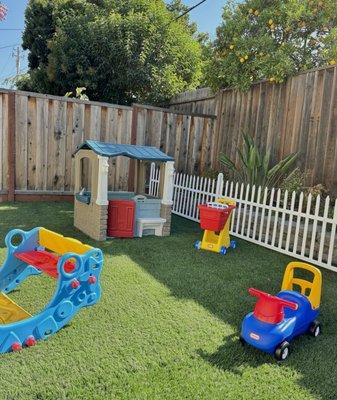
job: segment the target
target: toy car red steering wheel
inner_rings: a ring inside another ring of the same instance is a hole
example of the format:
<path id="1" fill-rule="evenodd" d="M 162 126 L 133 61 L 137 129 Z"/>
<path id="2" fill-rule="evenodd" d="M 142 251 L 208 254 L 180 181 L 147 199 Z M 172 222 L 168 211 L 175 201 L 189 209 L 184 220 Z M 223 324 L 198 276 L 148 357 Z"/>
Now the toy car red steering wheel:
<path id="1" fill-rule="evenodd" d="M 254 311 L 254 315 L 258 320 L 272 324 L 276 324 L 282 322 L 284 318 L 284 308 L 289 308 L 293 310 L 298 310 L 298 304 L 293 302 L 282 299 L 276 296 L 273 296 L 265 292 L 253 288 L 249 288 L 249 294 L 258 298 Z"/>

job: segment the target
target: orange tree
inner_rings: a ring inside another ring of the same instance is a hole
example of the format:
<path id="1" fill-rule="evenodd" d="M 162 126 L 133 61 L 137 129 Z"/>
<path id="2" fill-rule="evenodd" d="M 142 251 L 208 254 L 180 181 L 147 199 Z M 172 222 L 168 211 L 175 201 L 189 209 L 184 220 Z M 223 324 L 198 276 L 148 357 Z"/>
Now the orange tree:
<path id="1" fill-rule="evenodd" d="M 214 88 L 225 87 L 232 87 L 245 90 L 249 88 L 252 82 L 266 78 L 272 82 L 281 83 L 289 76 L 308 69 L 326 65 L 333 65 L 337 63 L 337 0 L 247 0 L 239 4 L 230 1 L 224 8 L 222 24 L 218 27 L 216 40 L 210 45 L 209 54 L 211 54 L 205 68 L 206 83 Z"/>

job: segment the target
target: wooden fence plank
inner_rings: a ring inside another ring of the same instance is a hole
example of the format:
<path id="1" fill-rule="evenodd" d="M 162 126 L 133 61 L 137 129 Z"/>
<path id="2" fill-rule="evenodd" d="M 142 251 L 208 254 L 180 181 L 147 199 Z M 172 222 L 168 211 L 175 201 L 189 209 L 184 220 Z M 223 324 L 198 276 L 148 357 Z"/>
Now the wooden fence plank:
<path id="1" fill-rule="evenodd" d="M 8 200 L 13 202 L 15 195 L 15 126 L 16 128 L 15 119 L 15 94 L 2 94 L 2 133 L 3 131 L 2 140 L 2 185 L 1 190 L 5 191 L 8 190 Z M 10 107 L 12 107 L 12 112 L 10 112 Z"/>
<path id="2" fill-rule="evenodd" d="M 7 164 L 8 161 L 5 162 L 5 158 L 4 155 L 5 155 L 3 147 L 3 142 L 5 134 L 4 129 L 4 119 L 6 118 L 4 110 L 3 99 L 5 95 L 4 94 L 0 94 L 0 192 L 2 191 L 4 186 L 4 182 L 3 177 L 4 179 L 3 168 L 5 164 Z"/>
<path id="3" fill-rule="evenodd" d="M 66 114 L 67 106 L 66 102 L 57 102 L 55 101 L 53 105 L 54 107 L 54 119 L 55 123 L 54 128 L 54 133 L 53 137 L 48 139 L 53 140 L 54 156 L 53 172 L 54 176 L 53 183 L 53 190 L 60 191 L 64 191 L 65 162 L 66 150 Z"/>
<path id="4" fill-rule="evenodd" d="M 27 190 L 36 190 L 36 173 L 37 165 L 36 161 L 37 153 L 37 147 L 40 145 L 38 141 L 37 134 L 37 98 L 28 98 L 27 125 L 27 166 L 28 170 L 27 175 Z"/>
<path id="5" fill-rule="evenodd" d="M 72 169 L 73 159 L 72 155 L 74 147 L 73 137 L 74 138 L 73 132 L 74 110 L 74 103 L 66 103 L 66 119 L 65 154 L 65 163 L 64 186 L 64 192 L 72 191 L 73 189 L 72 183 L 73 179 Z"/>
<path id="6" fill-rule="evenodd" d="M 15 106 L 16 115 L 15 119 L 16 123 L 15 146 L 16 159 L 15 163 L 16 167 L 16 175 L 15 179 L 16 185 L 16 189 L 23 190 L 27 190 L 27 172 L 28 174 L 27 165 L 27 138 L 28 100 L 27 96 L 16 96 L 16 108 Z"/>

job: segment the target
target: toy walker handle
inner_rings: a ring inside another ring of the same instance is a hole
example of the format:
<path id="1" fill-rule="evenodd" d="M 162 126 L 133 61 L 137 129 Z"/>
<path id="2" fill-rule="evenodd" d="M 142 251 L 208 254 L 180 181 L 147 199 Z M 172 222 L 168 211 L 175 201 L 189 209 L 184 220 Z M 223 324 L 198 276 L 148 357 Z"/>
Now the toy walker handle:
<path id="1" fill-rule="evenodd" d="M 267 293 L 254 288 L 249 288 L 249 294 L 262 300 L 268 302 L 272 303 L 276 303 L 280 306 L 286 307 L 291 309 L 293 310 L 297 310 L 298 308 L 298 304 L 294 302 L 288 301 L 280 298 L 276 296 L 273 296 Z"/>

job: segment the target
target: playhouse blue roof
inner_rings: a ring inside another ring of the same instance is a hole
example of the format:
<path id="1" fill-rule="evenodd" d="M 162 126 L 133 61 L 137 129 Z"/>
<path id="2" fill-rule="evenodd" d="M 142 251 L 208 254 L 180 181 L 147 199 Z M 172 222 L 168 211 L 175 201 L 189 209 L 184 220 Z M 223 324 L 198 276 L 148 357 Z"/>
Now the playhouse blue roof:
<path id="1" fill-rule="evenodd" d="M 175 159 L 167 155 L 158 149 L 154 147 L 148 146 L 130 145 L 122 144 L 114 144 L 91 140 L 87 140 L 80 146 L 76 152 L 82 149 L 89 149 L 100 155 L 107 157 L 111 157 L 124 156 L 134 159 L 140 160 L 157 161 L 164 162 L 171 161 Z"/>

